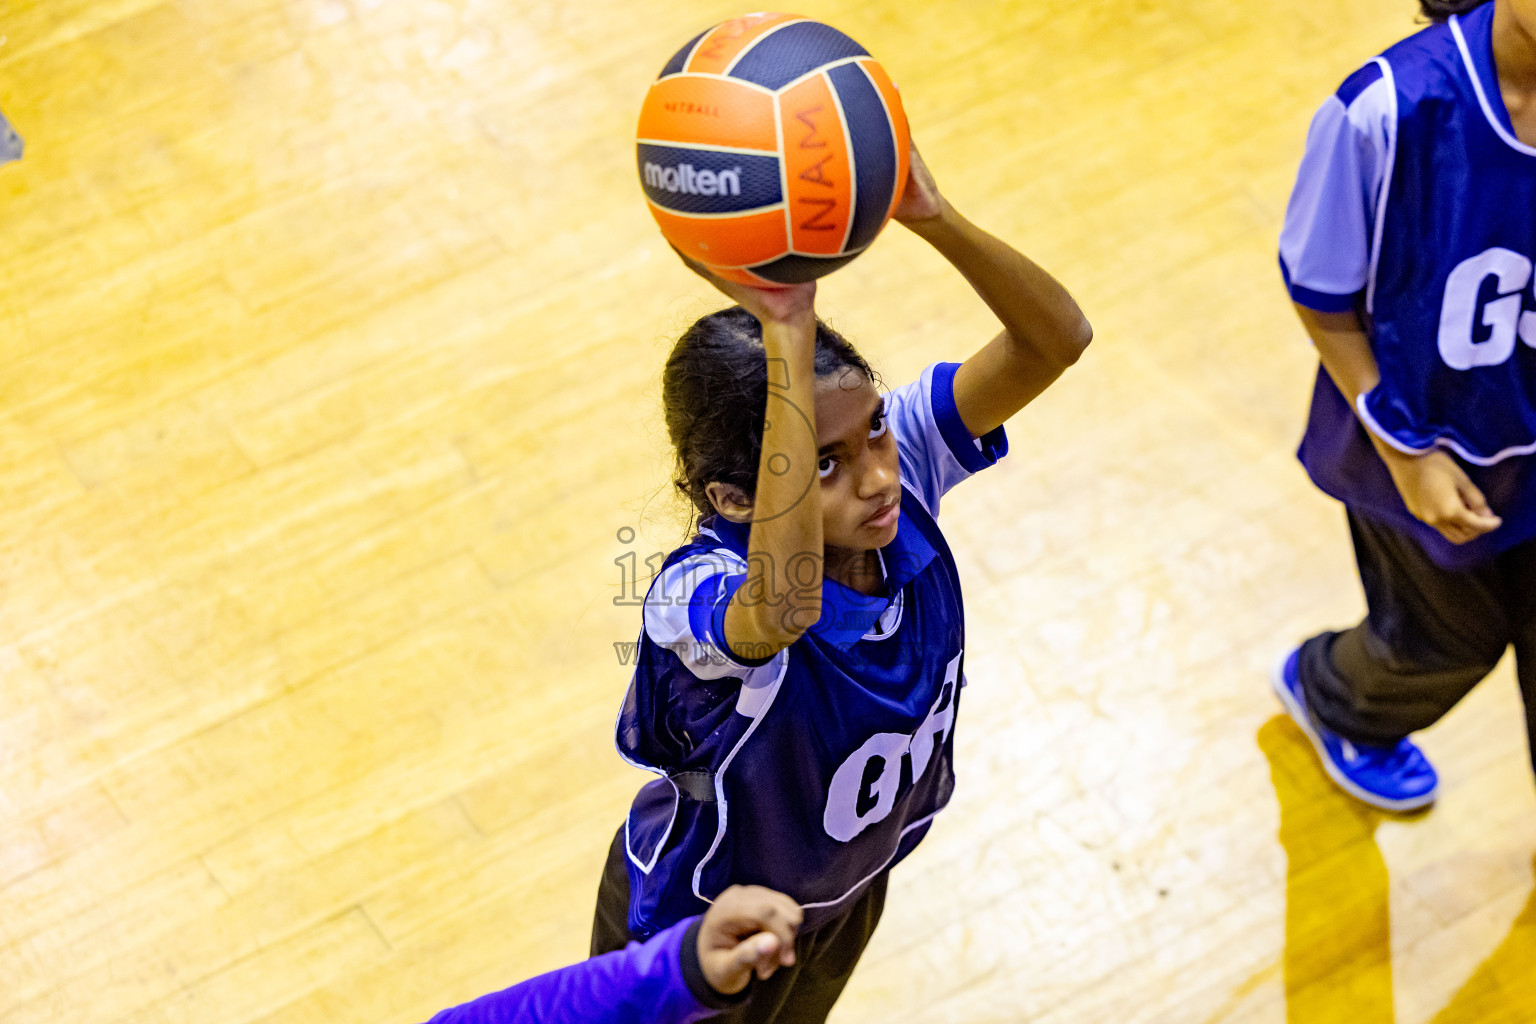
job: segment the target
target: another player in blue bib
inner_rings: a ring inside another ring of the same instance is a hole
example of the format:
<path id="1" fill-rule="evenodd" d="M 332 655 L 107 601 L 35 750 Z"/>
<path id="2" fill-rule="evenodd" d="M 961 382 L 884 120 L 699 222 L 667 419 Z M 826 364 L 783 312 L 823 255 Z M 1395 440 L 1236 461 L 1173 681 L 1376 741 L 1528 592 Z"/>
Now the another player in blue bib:
<path id="1" fill-rule="evenodd" d="M 684 490 L 701 516 L 695 539 L 672 553 L 647 595 L 637 668 L 618 720 L 617 741 L 624 758 L 661 776 L 641 790 L 615 842 L 599 899 L 592 952 L 608 952 L 699 912 L 732 883 L 770 886 L 791 895 L 805 912 L 794 966 L 776 973 L 730 1021 L 824 1021 L 880 917 L 887 871 L 917 845 L 953 790 L 952 754 L 965 648 L 961 587 L 953 558 L 935 521 L 944 493 L 1007 452 L 1002 424 L 1073 364 L 1092 335 L 1075 302 L 1055 280 L 1017 251 L 967 222 L 941 197 L 914 149 L 911 178 L 895 216 L 958 268 L 1002 322 L 1003 333 L 962 364 L 934 364 L 918 380 L 882 396 L 863 357 L 813 315 L 814 282 L 772 292 L 710 279 L 740 305 L 702 318 L 678 341 L 663 375 L 663 400 Z"/>
<path id="2" fill-rule="evenodd" d="M 1346 504 L 1369 614 L 1354 630 L 1316 635 L 1277 667 L 1274 685 L 1291 714 L 1307 730 L 1334 781 L 1361 799 L 1392 811 L 1423 807 L 1434 800 L 1438 776 L 1408 736 L 1438 720 L 1514 646 L 1536 758 L 1536 273 L 1536 0 L 1420 0 L 1434 25 L 1395 45 L 1348 77 L 1315 117 L 1281 237 L 1281 264 L 1290 293 L 1322 359 L 1300 457 L 1317 486 Z"/>

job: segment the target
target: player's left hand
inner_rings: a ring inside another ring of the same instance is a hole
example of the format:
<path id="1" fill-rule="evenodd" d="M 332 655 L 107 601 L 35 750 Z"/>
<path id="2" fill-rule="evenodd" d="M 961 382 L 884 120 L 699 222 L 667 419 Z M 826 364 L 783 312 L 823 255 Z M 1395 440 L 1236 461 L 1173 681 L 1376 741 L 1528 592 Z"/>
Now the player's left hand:
<path id="1" fill-rule="evenodd" d="M 762 887 L 737 885 L 724 890 L 705 914 L 698 933 L 699 961 L 706 979 L 714 991 L 731 996 L 746 987 L 754 971 L 760 979 L 766 979 L 781 966 L 792 966 L 795 960 L 794 935 L 802 919 L 802 910 L 796 902 L 782 893 Z"/>
<path id="2" fill-rule="evenodd" d="M 814 324 L 815 281 L 769 288 L 746 285 L 721 278 L 708 267 L 687 256 L 674 245 L 673 250 L 687 267 L 754 316 L 764 326 L 774 322 L 787 323 Z M 814 341 L 814 329 L 810 336 Z"/>
<path id="3" fill-rule="evenodd" d="M 1447 452 L 1439 448 L 1422 455 L 1400 453 L 1383 444 L 1377 443 L 1408 512 L 1438 531 L 1454 544 L 1464 544 L 1500 527 L 1503 520 L 1491 510 L 1484 496 L 1467 474 Z"/>
<path id="4" fill-rule="evenodd" d="M 893 218 L 907 225 L 941 216 L 947 203 L 915 145 L 911 143 L 909 149 L 909 172 L 904 193 L 893 214 Z"/>

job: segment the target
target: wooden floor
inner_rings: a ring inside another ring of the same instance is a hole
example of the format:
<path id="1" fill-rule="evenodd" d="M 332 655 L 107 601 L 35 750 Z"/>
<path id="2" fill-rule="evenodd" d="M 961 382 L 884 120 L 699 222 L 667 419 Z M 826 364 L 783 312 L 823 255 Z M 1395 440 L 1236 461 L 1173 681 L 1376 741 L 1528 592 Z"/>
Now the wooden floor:
<path id="1" fill-rule="evenodd" d="M 598 0 L 19 0 L 0 9 L 0 108 L 27 141 L 26 158 L 0 169 L 0 1024 L 397 1024 L 583 956 L 599 865 L 640 777 L 612 752 L 611 724 L 628 676 L 616 650 L 639 629 L 615 562 L 676 544 L 685 524 L 670 496 L 656 379 L 670 336 L 716 303 L 663 247 L 635 184 L 632 127 L 645 86 L 679 43 L 738 8 L 711 0 L 645 4 Z M 945 502 L 945 525 L 968 582 L 970 690 L 958 732 L 960 791 L 927 842 L 894 876 L 888 914 L 833 1021 L 1475 1024 L 1536 1021 L 1536 802 L 1509 664 L 1424 740 L 1445 778 L 1438 808 L 1414 820 L 1373 814 L 1335 792 L 1269 693 L 1264 672 L 1286 644 L 1361 612 L 1341 510 L 1312 489 L 1293 458 L 1315 361 L 1278 282 L 1275 239 L 1311 112 L 1347 73 L 1412 27 L 1413 0 L 1310 4 L 1151 0 L 907 3 L 830 0 L 799 7 L 855 34 L 900 81 L 917 140 L 957 206 L 1041 260 L 1075 290 L 1098 332 L 1088 357 L 1011 427 L 1012 456 Z M 897 228 L 823 286 L 821 307 L 896 385 L 933 360 L 962 358 L 991 333 L 988 315 L 938 258 Z"/>

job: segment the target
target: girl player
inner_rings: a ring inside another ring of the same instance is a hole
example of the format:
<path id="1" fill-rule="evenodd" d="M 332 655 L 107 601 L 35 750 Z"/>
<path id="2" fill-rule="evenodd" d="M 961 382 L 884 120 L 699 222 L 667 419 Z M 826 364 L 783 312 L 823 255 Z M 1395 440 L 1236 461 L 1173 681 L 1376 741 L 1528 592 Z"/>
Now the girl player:
<path id="1" fill-rule="evenodd" d="M 1003 331 L 963 364 L 934 364 L 917 380 L 882 397 L 873 371 L 848 342 L 814 317 L 814 283 L 769 292 L 705 275 L 738 305 L 701 318 L 678 341 L 663 372 L 663 404 L 684 490 L 702 517 L 695 538 L 669 556 L 646 598 L 637 669 L 618 721 L 617 743 L 625 758 L 664 777 L 643 786 L 614 842 L 599 894 L 591 951 L 604 954 L 701 911 L 731 883 L 764 885 L 790 894 L 805 910 L 794 963 L 765 982 L 732 1021 L 822 1022 L 848 979 L 881 914 L 889 869 L 915 847 L 953 790 L 952 735 L 962 679 L 964 624 L 956 566 L 934 519 L 945 492 L 1006 453 L 1003 422 L 1045 390 L 1079 356 L 1091 337 L 1090 327 L 1066 289 L 1024 255 L 966 221 L 944 200 L 914 149 L 907 188 L 894 216 L 948 259 L 1000 319 Z"/>
<path id="2" fill-rule="evenodd" d="M 1512 642 L 1536 756 L 1536 338 L 1532 281 L 1536 247 L 1536 0 L 1420 0 L 1433 25 L 1392 47 L 1348 77 L 1315 117 L 1281 237 L 1281 264 L 1293 300 L 1322 360 L 1300 456 L 1316 485 L 1345 503 L 1368 607 L 1367 619 L 1351 630 L 1315 635 L 1282 661 L 1273 683 L 1291 715 L 1309 735 L 1331 777 L 1350 794 L 1386 810 L 1409 810 L 1433 802 L 1438 776 L 1408 735 L 1434 723 L 1489 672 Z"/>

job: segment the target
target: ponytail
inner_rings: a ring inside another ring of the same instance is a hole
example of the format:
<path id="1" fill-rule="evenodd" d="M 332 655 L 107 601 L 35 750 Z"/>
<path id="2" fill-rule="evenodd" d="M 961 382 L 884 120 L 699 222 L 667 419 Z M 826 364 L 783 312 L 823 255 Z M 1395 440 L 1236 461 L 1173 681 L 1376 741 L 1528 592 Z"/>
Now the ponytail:
<path id="1" fill-rule="evenodd" d="M 699 521 L 715 512 L 705 490 L 710 481 L 733 485 L 750 494 L 755 491 L 768 389 L 768 370 L 759 321 L 742 307 L 733 306 L 702 317 L 679 338 L 662 372 L 662 401 L 667 429 L 677 455 L 676 488 L 693 503 Z M 816 328 L 814 370 L 818 379 L 851 370 L 877 384 L 878 379 L 868 363 L 843 336 L 818 319 Z"/>

